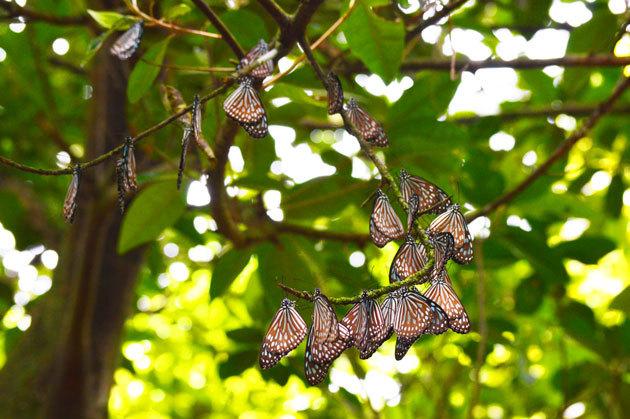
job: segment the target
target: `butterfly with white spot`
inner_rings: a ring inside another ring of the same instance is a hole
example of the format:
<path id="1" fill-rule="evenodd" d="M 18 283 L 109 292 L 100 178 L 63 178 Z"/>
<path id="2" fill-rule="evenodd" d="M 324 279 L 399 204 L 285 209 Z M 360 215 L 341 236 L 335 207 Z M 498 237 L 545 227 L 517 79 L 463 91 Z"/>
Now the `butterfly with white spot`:
<path id="1" fill-rule="evenodd" d="M 428 229 L 429 234 L 444 233 L 450 233 L 454 241 L 454 252 L 451 259 L 460 264 L 467 264 L 471 262 L 473 258 L 473 252 L 472 237 L 468 229 L 467 223 L 459 208 L 459 205 L 455 204 L 450 206 L 441 214 L 432 221 Z"/>
<path id="2" fill-rule="evenodd" d="M 118 38 L 110 48 L 110 52 L 121 60 L 125 60 L 131 57 L 137 49 L 140 43 L 144 27 L 144 22 L 140 21 L 133 25 Z"/>

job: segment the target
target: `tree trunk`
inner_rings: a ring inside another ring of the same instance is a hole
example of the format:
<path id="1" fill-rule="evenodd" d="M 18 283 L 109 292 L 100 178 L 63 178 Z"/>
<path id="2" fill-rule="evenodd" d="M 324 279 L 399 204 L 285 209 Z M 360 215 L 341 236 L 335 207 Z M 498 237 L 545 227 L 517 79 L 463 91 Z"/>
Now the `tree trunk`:
<path id="1" fill-rule="evenodd" d="M 5 367 L 0 373 L 0 410 L 2 417 L 19 419 L 26 418 L 103 418 L 107 416 L 107 404 L 114 370 L 118 362 L 121 337 L 124 321 L 131 309 L 134 288 L 142 257 L 142 248 L 121 256 L 115 251 L 121 220 L 115 201 L 113 162 L 110 164 L 99 165 L 85 172 L 81 179 L 76 222 L 68 228 L 60 255 L 60 264 L 55 273 L 53 288 L 34 305 L 32 327 L 21 336 L 7 356 Z M 92 157 L 120 144 L 127 132 L 125 112 L 127 67 L 109 54 L 106 47 L 95 58 L 90 82 L 94 88 L 88 130 L 86 137 L 87 156 Z M 99 3 L 100 8 L 113 6 Z"/>

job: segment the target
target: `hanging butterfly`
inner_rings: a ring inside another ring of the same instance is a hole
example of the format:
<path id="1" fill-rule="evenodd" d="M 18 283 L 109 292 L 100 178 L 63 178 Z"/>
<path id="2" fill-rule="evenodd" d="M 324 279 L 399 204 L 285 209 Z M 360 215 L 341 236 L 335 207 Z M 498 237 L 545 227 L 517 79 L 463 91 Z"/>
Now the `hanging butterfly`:
<path id="1" fill-rule="evenodd" d="M 443 309 L 447 316 L 450 328 L 457 333 L 464 334 L 468 333 L 471 328 L 469 318 L 464 307 L 452 287 L 446 271 L 442 271 L 439 275 L 433 278 L 431 285 L 425 293 L 425 296 L 433 300 Z"/>
<path id="2" fill-rule="evenodd" d="M 116 162 L 116 173 L 118 192 L 118 199 L 121 212 L 124 212 L 125 206 L 125 200 L 127 196 L 137 191 L 136 164 L 134 150 L 134 143 L 131 137 L 127 136 L 122 149 L 121 156 Z"/>
<path id="3" fill-rule="evenodd" d="M 383 318 L 382 313 L 377 301 L 368 297 L 364 294 L 360 302 L 354 305 L 340 323 L 347 327 L 350 333 L 351 344 L 359 349 L 361 359 L 367 359 L 375 352 L 385 339 L 387 331 Z"/>
<path id="4" fill-rule="evenodd" d="M 411 232 L 414 220 L 415 220 L 418 214 L 419 206 L 419 198 L 417 195 L 413 195 L 407 202 L 408 206 L 407 213 L 407 233 Z"/>
<path id="5" fill-rule="evenodd" d="M 454 252 L 451 259 L 460 264 L 467 264 L 471 262 L 473 258 L 473 251 L 472 238 L 469 232 L 466 220 L 459 210 L 459 205 L 455 204 L 448 207 L 445 212 L 441 214 L 432 221 L 428 229 L 429 233 L 433 234 L 446 232 L 452 234 L 454 241 Z"/>
<path id="6" fill-rule="evenodd" d="M 424 247 L 421 243 L 416 243 L 413 237 L 409 234 L 407 234 L 405 242 L 400 246 L 390 265 L 389 279 L 391 283 L 401 281 L 414 274 L 423 268 L 427 261 L 426 251 Z"/>
<path id="7" fill-rule="evenodd" d="M 268 126 L 266 116 L 263 116 L 261 120 L 257 123 L 251 124 L 242 123 L 241 125 L 244 130 L 252 137 L 257 139 L 265 137 L 268 133 Z"/>
<path id="8" fill-rule="evenodd" d="M 177 179 L 177 189 L 179 190 L 181 186 L 182 181 L 185 168 L 186 161 L 186 157 L 191 137 L 194 135 L 192 127 L 188 128 L 185 128 L 181 143 L 181 151 L 179 164 L 178 168 Z"/>
<path id="9" fill-rule="evenodd" d="M 254 80 L 252 76 L 247 76 L 240 79 L 240 84 L 226 99 L 223 104 L 223 109 L 230 118 L 241 124 L 258 124 L 266 115 L 263 105 L 254 86 Z"/>
<path id="10" fill-rule="evenodd" d="M 313 340 L 312 351 L 315 362 L 322 363 L 330 361 L 338 356 L 330 345 L 338 340 L 339 331 L 338 324 L 335 312 L 327 298 L 317 289 L 314 296 L 313 326 L 312 331 L 314 336 Z"/>
<path id="11" fill-rule="evenodd" d="M 313 324 L 310 330 L 305 352 L 305 378 L 310 385 L 316 385 L 322 382 L 326 376 L 329 368 L 334 360 L 346 349 L 350 346 L 350 331 L 342 324 L 338 324 L 337 329 L 337 338 L 328 344 L 328 348 L 326 350 L 329 354 L 329 359 L 320 362 L 314 356 L 315 351 L 323 351 L 317 345 L 315 338 L 316 334 L 315 330 L 315 324 Z"/>
<path id="12" fill-rule="evenodd" d="M 404 229 L 400 220 L 390 203 L 386 194 L 379 189 L 376 192 L 376 197 L 370 220 L 370 237 L 376 246 L 382 247 L 390 241 L 404 236 Z"/>
<path id="13" fill-rule="evenodd" d="M 242 58 L 237 69 L 240 70 L 258 59 L 269 52 L 269 45 L 261 38 L 258 43 Z M 263 62 L 249 72 L 250 75 L 261 80 L 269 76 L 273 73 L 274 67 L 273 61 L 270 59 Z"/>
<path id="14" fill-rule="evenodd" d="M 175 87 L 167 85 L 160 85 L 160 90 L 163 103 L 166 110 L 171 113 L 178 113 L 184 110 L 187 106 L 180 91 L 175 88 Z M 187 128 L 191 127 L 193 123 L 191 113 L 187 112 L 178 117 L 178 122 L 183 128 Z"/>
<path id="15" fill-rule="evenodd" d="M 144 22 L 140 21 L 133 25 L 117 39 L 111 47 L 110 52 L 121 60 L 125 60 L 131 57 L 137 49 L 140 43 L 144 27 Z"/>
<path id="16" fill-rule="evenodd" d="M 353 128 L 361 139 L 372 143 L 380 147 L 386 147 L 388 144 L 388 139 L 381 125 L 366 112 L 358 106 L 358 102 L 353 98 L 346 103 L 346 114 Z"/>
<path id="17" fill-rule="evenodd" d="M 328 97 L 328 114 L 331 115 L 342 112 L 343 107 L 343 103 L 344 99 L 342 86 L 340 81 L 337 75 L 333 72 L 329 72 L 326 79 L 326 86 Z"/>
<path id="18" fill-rule="evenodd" d="M 429 300 L 413 288 L 402 288 L 394 320 L 394 330 L 397 335 L 395 358 L 398 360 L 402 359 L 410 347 L 415 341 L 419 337 L 430 327 L 434 319 L 435 314 Z"/>
<path id="19" fill-rule="evenodd" d="M 388 294 L 381 305 L 381 309 L 383 320 L 385 326 L 386 334 L 384 340 L 387 340 L 393 334 L 394 328 L 394 324 L 395 314 L 397 309 L 400 292 L 396 290 Z"/>
<path id="20" fill-rule="evenodd" d="M 439 214 L 446 210 L 447 206 L 452 202 L 449 197 L 445 192 L 435 185 L 420 177 L 409 174 L 406 170 L 402 169 L 399 176 L 399 185 L 405 201 L 409 204 L 412 197 L 415 195 L 419 197 L 418 214 L 429 212 Z"/>
<path id="21" fill-rule="evenodd" d="M 295 303 L 285 298 L 282 302 L 280 308 L 274 316 L 263 341 L 261 347 L 259 362 L 262 369 L 268 369 L 275 365 L 282 357 L 286 355 L 298 346 L 307 334 L 307 325 L 295 308 Z"/>
<path id="22" fill-rule="evenodd" d="M 447 262 L 453 256 L 454 250 L 454 241 L 453 236 L 449 233 L 442 233 L 432 234 L 427 230 L 427 237 L 434 249 L 434 265 L 432 271 L 432 276 L 435 276 L 444 270 Z"/>
<path id="23" fill-rule="evenodd" d="M 77 207 L 77 198 L 78 194 L 81 171 L 80 166 L 77 164 L 73 169 L 72 178 L 67 190 L 67 193 L 64 201 L 63 208 L 63 215 L 66 222 L 71 223 L 75 220 L 74 219 Z"/>
<path id="24" fill-rule="evenodd" d="M 193 100 L 191 114 L 192 114 L 191 121 L 193 138 L 198 147 L 203 151 L 207 158 L 213 161 L 215 158 L 214 152 L 203 136 L 202 127 L 202 118 L 201 105 L 199 96 L 196 93 Z"/>

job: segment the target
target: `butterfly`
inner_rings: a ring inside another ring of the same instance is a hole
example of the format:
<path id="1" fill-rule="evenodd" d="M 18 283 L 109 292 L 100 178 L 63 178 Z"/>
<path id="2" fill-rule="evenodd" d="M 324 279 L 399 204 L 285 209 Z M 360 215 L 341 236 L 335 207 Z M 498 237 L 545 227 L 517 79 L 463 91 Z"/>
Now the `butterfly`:
<path id="1" fill-rule="evenodd" d="M 298 346 L 306 336 L 307 330 L 307 325 L 295 308 L 295 303 L 289 299 L 284 299 L 279 310 L 275 314 L 262 342 L 259 360 L 260 365 L 262 369 L 268 369 L 275 365 L 281 358 L 286 355 Z"/>
<path id="2" fill-rule="evenodd" d="M 333 344 L 338 340 L 339 332 L 339 324 L 337 320 L 335 312 L 327 298 L 318 290 L 316 290 L 313 301 L 314 301 L 313 322 L 312 332 L 314 336 L 311 348 L 315 362 L 320 363 L 331 361 L 337 357 L 336 348 Z"/>
<path id="3" fill-rule="evenodd" d="M 238 68 L 239 70 L 254 62 L 261 57 L 269 52 L 268 44 L 262 39 L 241 59 Z M 270 59 L 264 61 L 259 65 L 250 71 L 249 75 L 261 80 L 272 74 L 274 68 L 273 61 Z"/>
<path id="4" fill-rule="evenodd" d="M 388 339 L 393 333 L 394 329 L 394 320 L 400 294 L 399 290 L 396 290 L 388 294 L 381 305 L 381 309 L 384 325 L 385 325 L 386 333 L 384 340 Z"/>
<path id="5" fill-rule="evenodd" d="M 449 197 L 445 192 L 435 185 L 420 177 L 412 175 L 403 169 L 400 173 L 399 178 L 399 185 L 405 201 L 409 204 L 413 196 L 418 196 L 419 200 L 418 213 L 429 212 L 439 214 L 446 210 L 451 201 Z"/>
<path id="6" fill-rule="evenodd" d="M 80 171 L 80 167 L 78 164 L 73 168 L 72 178 L 67 190 L 67 193 L 64 201 L 63 208 L 63 215 L 66 222 L 71 223 L 75 220 L 74 219 L 77 207 L 77 198 L 79 187 L 79 182 L 81 173 Z"/>
<path id="7" fill-rule="evenodd" d="M 372 143 L 380 147 L 384 147 L 388 145 L 388 139 L 381 125 L 366 112 L 358 106 L 356 100 L 352 98 L 346 103 L 346 114 L 352 126 L 361 139 Z"/>
<path id="8" fill-rule="evenodd" d="M 195 94 L 192 105 L 191 115 L 192 113 L 191 122 L 193 138 L 199 148 L 200 147 L 209 159 L 215 160 L 214 152 L 208 143 L 203 135 L 202 128 L 202 117 L 201 104 L 199 96 Z"/>
<path id="9" fill-rule="evenodd" d="M 376 197 L 370 220 L 370 236 L 372 240 L 378 247 L 382 247 L 390 241 L 404 236 L 404 229 L 401 222 L 389 201 L 387 196 L 380 189 L 376 191 Z"/>
<path id="10" fill-rule="evenodd" d="M 326 376 L 329 368 L 334 360 L 346 349 L 350 346 L 350 331 L 342 324 L 338 324 L 338 329 L 337 338 L 328 344 L 327 352 L 331 355 L 329 358 L 323 361 L 318 361 L 314 354 L 317 349 L 317 344 L 315 340 L 315 324 L 313 324 L 310 330 L 305 352 L 305 378 L 310 385 L 316 385 L 322 382 Z"/>
<path id="11" fill-rule="evenodd" d="M 406 240 L 399 248 L 391 263 L 390 268 L 389 277 L 390 283 L 398 282 L 414 274 L 424 267 L 427 261 L 426 251 L 424 247 L 421 243 L 416 243 L 413 237 L 409 234 L 407 234 Z"/>
<path id="12" fill-rule="evenodd" d="M 387 331 L 382 314 L 381 309 L 377 301 L 368 297 L 364 294 L 360 302 L 354 305 L 340 323 L 347 327 L 350 333 L 351 344 L 355 346 L 360 350 L 360 359 L 367 359 L 374 353 L 386 338 Z"/>
<path id="13" fill-rule="evenodd" d="M 445 269 L 446 264 L 453 255 L 454 251 L 454 241 L 453 236 L 449 233 L 442 233 L 432 234 L 427 231 L 427 237 L 434 249 L 434 265 L 432 271 L 432 275 L 436 275 Z"/>
<path id="14" fill-rule="evenodd" d="M 133 25 L 117 39 L 111 47 L 110 52 L 121 60 L 125 60 L 131 57 L 137 49 L 140 43 L 144 27 L 144 22 L 140 21 Z"/>
<path id="15" fill-rule="evenodd" d="M 223 108 L 228 116 L 240 124 L 258 124 L 266 116 L 266 112 L 254 86 L 254 80 L 252 76 L 247 76 L 240 79 L 240 84 L 226 99 L 223 104 Z"/>
<path id="16" fill-rule="evenodd" d="M 186 157 L 191 136 L 194 136 L 192 127 L 188 128 L 185 128 L 181 143 L 181 151 L 177 177 L 177 189 L 180 189 L 183 178 L 184 168 L 185 170 Z"/>
<path id="17" fill-rule="evenodd" d="M 418 214 L 419 206 L 419 197 L 415 194 L 406 202 L 408 203 L 407 218 L 407 232 L 410 232 L 413 225 L 415 219 Z"/>
<path id="18" fill-rule="evenodd" d="M 245 123 L 241 124 L 242 128 L 253 138 L 261 138 L 265 137 L 268 133 L 268 126 L 266 116 L 263 116 L 261 120 L 257 123 L 251 124 L 247 124 Z"/>
<path id="19" fill-rule="evenodd" d="M 121 157 L 116 162 L 116 176 L 117 180 L 119 205 L 122 213 L 124 211 L 125 205 L 125 199 L 127 195 L 136 191 L 137 189 L 136 164 L 134 152 L 134 146 L 133 139 L 129 136 L 125 138 L 125 142 L 122 149 Z"/>
<path id="20" fill-rule="evenodd" d="M 341 112 L 343 108 L 343 101 L 344 99 L 342 86 L 340 81 L 336 74 L 332 72 L 329 72 L 326 79 L 326 86 L 328 97 L 328 114 L 332 115 Z"/>
<path id="21" fill-rule="evenodd" d="M 455 204 L 447 207 L 446 211 L 441 214 L 432 221 L 428 229 L 429 233 L 433 234 L 446 232 L 451 234 L 454 240 L 454 252 L 451 259 L 460 264 L 467 264 L 471 262 L 473 258 L 473 253 L 472 238 L 468 229 L 466 221 L 459 209 L 459 205 Z"/>
<path id="22" fill-rule="evenodd" d="M 436 302 L 444 311 L 448 319 L 449 328 L 458 333 L 465 334 L 469 332 L 471 328 L 469 318 L 464 307 L 452 287 L 446 271 L 442 271 L 439 275 L 433 278 L 431 285 L 425 293 L 425 296 Z"/>
<path id="23" fill-rule="evenodd" d="M 433 322 L 435 315 L 434 308 L 430 300 L 421 294 L 414 288 L 402 288 L 394 320 L 394 330 L 397 335 L 395 358 L 398 360 L 402 359 L 414 341 L 429 329 Z"/>

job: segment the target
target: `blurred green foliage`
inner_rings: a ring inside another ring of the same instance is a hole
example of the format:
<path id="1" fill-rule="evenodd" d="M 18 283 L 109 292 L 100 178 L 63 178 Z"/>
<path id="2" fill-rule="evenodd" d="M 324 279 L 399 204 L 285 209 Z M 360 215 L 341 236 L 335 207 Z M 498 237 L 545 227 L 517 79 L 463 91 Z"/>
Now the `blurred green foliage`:
<path id="1" fill-rule="evenodd" d="M 473 373 L 480 341 L 484 341 L 479 378 L 480 404 L 471 411 L 475 417 L 561 417 L 568 406 L 588 417 L 623 417 L 630 407 L 629 261 L 630 171 L 628 167 L 630 132 L 627 115 L 609 115 L 558 164 L 513 203 L 485 219 L 490 237 L 475 241 L 485 265 L 450 266 L 449 272 L 474 324 L 472 334 L 423 337 L 402 362 L 394 362 L 391 341 L 369 360 L 361 361 L 352 349 L 334 364 L 330 381 L 320 387 L 308 388 L 302 378 L 303 345 L 272 371 L 259 371 L 256 361 L 259 342 L 283 295 L 274 283 L 281 282 L 309 291 L 316 286 L 333 295 L 350 295 L 385 282 L 396 245 L 379 248 L 288 235 L 237 250 L 214 230 L 207 206 L 185 208 L 185 196 L 176 192 L 173 166 L 161 165 L 139 177 L 145 187 L 127 211 L 118 243 L 121 253 L 148 241 L 150 245 L 127 326 L 108 406 L 113 418 L 272 417 L 378 417 L 466 417 L 475 386 Z M 521 160 L 533 150 L 541 163 L 576 122 L 568 115 L 508 120 L 489 116 L 464 124 L 443 117 L 459 84 L 445 73 L 419 72 L 398 101 L 371 95 L 350 77 L 342 77 L 347 97 L 355 97 L 386 127 L 392 144 L 383 154 L 391 170 L 407 169 L 440 185 L 459 202 L 481 207 L 532 172 Z M 260 192 L 279 191 L 285 221 L 332 230 L 367 233 L 370 204 L 362 206 L 378 182 L 354 176 L 364 166 L 373 175 L 373 166 L 354 150 L 342 155 L 333 146 L 342 143 L 341 130 L 311 129 L 305 120 L 327 124 L 340 122 L 325 116 L 324 90 L 308 67 L 300 67 L 263 95 L 270 123 L 294 130 L 255 142 L 240 131 L 235 143 L 243 157 L 244 168 L 228 165 L 228 186 L 236 187 L 237 205 L 247 207 Z M 80 66 L 102 39 L 82 28 L 33 23 L 18 33 L 0 24 L 0 46 L 7 56 L 0 64 L 1 155 L 38 167 L 54 167 L 59 149 L 49 138 L 57 132 L 80 158 L 83 154 L 91 86 Z M 147 29 L 128 87 L 130 125 L 138 131 L 166 117 L 155 79 L 176 86 L 189 100 L 196 92 L 209 91 L 216 76 L 198 72 L 160 70 L 146 62 L 194 66 L 231 66 L 231 51 L 220 41 L 191 36 L 168 37 L 163 31 Z M 55 247 L 64 228 L 60 213 L 67 177 L 46 178 L 0 168 L 0 223 L 14 234 L 17 250 L 38 244 Z M 360 62 L 387 82 L 402 79 L 403 27 L 381 2 L 360 1 L 354 12 L 328 44 L 349 62 Z M 533 106 L 560 106 L 563 102 L 592 104 L 606 97 L 621 75 L 619 69 L 571 68 L 554 79 L 539 69 L 514 72 L 523 98 L 500 105 L 504 111 Z M 550 0 L 473 2 L 451 18 L 453 27 L 474 29 L 496 53 L 496 28 L 507 27 L 529 41 L 537 29 L 550 25 Z M 570 32 L 567 53 L 611 53 L 621 21 L 602 0 L 584 3 L 593 17 Z M 241 7 L 226 11 L 223 2 L 211 1 L 245 48 L 275 33 L 275 23 L 258 7 L 235 1 Z M 17 325 L 30 308 L 13 304 L 19 281 L 0 271 L 0 310 L 3 316 L 0 361 L 18 333 Z M 281 154 L 300 147 L 309 149 L 335 170 L 334 174 L 298 182 L 273 167 L 292 164 Z M 181 130 L 174 124 L 152 136 L 136 151 L 154 161 L 177 162 Z M 182 26 L 214 30 L 190 2 L 163 1 L 159 7 Z M 326 2 L 308 26 L 309 37 L 315 39 L 348 8 L 347 2 Z M 420 42 L 405 59 L 440 57 L 449 33 L 446 24 L 434 45 Z M 32 5 L 55 15 L 85 13 L 82 2 L 44 0 Z M 220 96 L 206 105 L 204 123 L 205 136 L 211 140 L 223 118 Z M 493 151 L 487 141 L 500 130 L 516 140 L 510 151 Z M 70 42 L 70 52 L 57 58 L 50 45 L 61 36 Z M 356 268 L 348 262 L 351 254 L 363 251 L 367 261 Z M 487 316 L 487 337 L 480 336 L 480 310 Z M 78 72 L 53 64 L 53 58 L 72 64 Z M 300 301 L 297 307 L 308 320 L 311 307 Z M 53 275 L 52 271 L 34 261 L 40 275 Z M 485 285 L 482 299 L 476 294 L 481 274 Z M 176 244 L 178 251 L 165 256 L 165 245 Z M 274 107 L 273 99 L 289 98 L 290 103 Z M 190 170 L 200 171 L 204 165 L 193 160 Z M 281 1 L 289 10 L 298 2 Z M 329 57 L 315 52 L 323 64 Z M 629 34 L 619 42 L 629 46 Z"/>

